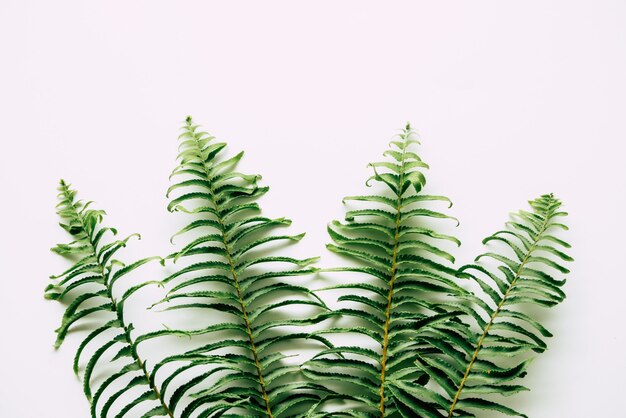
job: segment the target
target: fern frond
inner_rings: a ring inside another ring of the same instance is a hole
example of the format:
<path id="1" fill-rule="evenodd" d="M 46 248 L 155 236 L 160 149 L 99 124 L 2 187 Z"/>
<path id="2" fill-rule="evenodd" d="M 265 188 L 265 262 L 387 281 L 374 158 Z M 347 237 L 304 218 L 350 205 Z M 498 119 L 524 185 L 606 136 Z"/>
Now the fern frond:
<path id="1" fill-rule="evenodd" d="M 158 389 L 152 382 L 144 361 L 139 356 L 132 335 L 133 326 L 125 321 L 123 312 L 125 303 L 136 291 L 154 282 L 145 282 L 127 289 L 121 298 L 115 299 L 113 295 L 114 284 L 124 276 L 157 257 L 142 259 L 126 266 L 112 258 L 134 235 L 104 244 L 105 235 L 117 235 L 117 230 L 102 225 L 104 211 L 90 208 L 90 202 L 85 203 L 76 199 L 76 191 L 71 189 L 70 185 L 60 180 L 58 212 L 63 221 L 59 225 L 72 235 L 73 241 L 67 244 L 59 244 L 51 250 L 72 259 L 74 263 L 68 270 L 57 276 L 50 276 L 56 282 L 46 287 L 45 298 L 61 301 L 68 304 L 57 332 L 55 347 L 59 347 L 72 327 L 92 318 L 101 324 L 87 335 L 79 346 L 74 359 L 74 371 L 78 374 L 81 361 L 88 358 L 82 379 L 84 392 L 90 402 L 92 418 L 111 416 L 110 411 L 122 396 L 134 396 L 123 405 L 114 417 L 119 418 L 137 416 L 135 407 L 149 408 L 141 417 L 146 418 L 154 416 L 173 416 Z M 117 372 L 111 375 L 96 388 L 92 384 L 94 370 L 108 358 L 117 368 Z M 108 393 L 115 387 L 115 393 Z M 135 388 L 141 388 L 138 395 Z"/>
<path id="2" fill-rule="evenodd" d="M 287 416 L 287 412 L 319 401 L 322 387 L 299 378 L 300 367 L 284 363 L 287 356 L 280 351 L 280 345 L 297 339 L 314 340 L 331 347 L 325 338 L 295 329 L 317 323 L 329 316 L 329 310 L 322 300 L 305 286 L 285 279 L 308 275 L 318 270 L 310 266 L 317 258 L 300 259 L 272 254 L 271 244 L 297 242 L 305 235 L 273 234 L 272 229 L 287 226 L 292 222 L 285 218 L 268 218 L 260 215 L 260 206 L 254 201 L 269 190 L 256 184 L 260 176 L 243 174 L 234 170 L 243 153 L 227 158 L 221 156 L 226 144 L 217 142 L 187 117 L 180 139 L 179 165 L 171 175 L 180 180 L 169 188 L 168 195 L 176 192 L 167 209 L 189 214 L 193 220 L 174 236 L 191 236 L 181 250 L 167 257 L 176 263 L 187 262 L 162 282 L 171 285 L 167 297 L 159 303 L 168 303 L 167 309 L 202 309 L 210 316 L 225 318 L 192 333 L 196 335 L 211 335 L 211 343 L 187 353 L 185 357 L 171 357 L 158 364 L 159 368 L 170 362 L 186 362 L 174 373 L 178 374 L 197 367 L 205 372 L 171 395 L 173 409 L 183 394 L 190 393 L 193 400 L 181 411 L 181 417 L 186 418 L 199 411 L 199 417 L 218 416 Z M 285 307 L 312 312 L 295 318 Z M 211 388 L 202 390 L 199 385 L 208 379 L 214 379 Z M 227 415 L 232 411 L 245 411 L 245 415 Z M 264 266 L 262 273 L 255 267 Z M 170 330 L 170 333 L 190 331 Z M 204 365 L 212 365 L 207 372 Z"/>
<path id="3" fill-rule="evenodd" d="M 553 335 L 528 313 L 521 309 L 526 306 L 551 307 L 563 301 L 565 295 L 561 288 L 566 281 L 558 277 L 570 271 L 562 264 L 573 259 L 562 251 L 570 245 L 553 235 L 555 230 L 568 228 L 557 220 L 567 213 L 560 211 L 561 203 L 551 193 L 529 202 L 533 211 L 519 211 L 507 225 L 507 229 L 498 231 L 484 239 L 483 243 L 500 242 L 506 251 L 488 252 L 476 258 L 477 263 L 462 266 L 458 273 L 474 280 L 479 290 L 466 296 L 466 300 L 472 304 L 474 312 L 464 318 L 474 332 L 462 341 L 450 332 L 442 332 L 436 342 L 440 350 L 436 355 L 423 355 L 416 364 L 434 379 L 443 390 L 440 405 L 448 418 L 474 416 L 470 411 L 478 409 L 496 411 L 506 415 L 526 416 L 492 399 L 491 394 L 510 395 L 528 388 L 511 382 L 525 375 L 527 366 L 532 358 L 529 354 L 542 352 L 547 348 L 544 339 Z"/>
<path id="4" fill-rule="evenodd" d="M 349 326 L 326 329 L 319 333 L 364 335 L 373 341 L 373 347 L 342 346 L 324 351 L 307 363 L 306 372 L 310 377 L 341 382 L 343 399 L 351 400 L 355 408 L 341 411 L 348 416 L 370 417 L 405 416 L 437 416 L 437 408 L 432 401 L 420 402 L 412 394 L 428 391 L 422 385 L 429 379 L 428 375 L 415 366 L 420 344 L 419 336 L 431 335 L 440 323 L 448 323 L 459 314 L 458 309 L 443 309 L 441 302 L 451 295 L 464 294 L 464 290 L 456 284 L 456 270 L 450 266 L 455 258 L 445 249 L 446 241 L 459 245 L 457 238 L 439 232 L 428 225 L 441 219 L 457 221 L 447 214 L 424 207 L 425 203 L 441 201 L 451 205 L 449 198 L 422 194 L 426 180 L 421 170 L 429 168 L 413 150 L 419 143 L 409 124 L 384 154 L 390 160 L 370 164 L 374 172 L 366 184 L 378 183 L 384 191 L 370 195 L 350 196 L 343 200 L 361 202 L 363 208 L 347 211 L 344 223 L 334 220 L 327 229 L 334 243 L 327 246 L 328 250 L 355 260 L 353 266 L 326 270 L 355 273 L 349 283 L 325 288 L 343 290 L 338 302 L 349 302 L 352 306 L 336 310 L 337 314 L 356 319 Z M 351 384 L 354 390 L 345 392 L 345 384 Z"/>

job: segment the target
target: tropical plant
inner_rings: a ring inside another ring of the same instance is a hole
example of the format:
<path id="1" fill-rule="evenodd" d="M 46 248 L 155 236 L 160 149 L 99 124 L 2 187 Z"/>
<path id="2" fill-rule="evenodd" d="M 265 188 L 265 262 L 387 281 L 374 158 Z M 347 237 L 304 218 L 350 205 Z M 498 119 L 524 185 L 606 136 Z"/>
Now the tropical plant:
<path id="1" fill-rule="evenodd" d="M 483 242 L 503 242 L 509 252 L 490 252 L 477 257 L 495 259 L 500 265 L 469 264 L 456 270 L 441 263 L 454 262 L 454 258 L 435 243 L 447 240 L 459 243 L 455 238 L 437 232 L 426 226 L 424 219 L 451 217 L 416 205 L 446 198 L 421 194 L 426 179 L 418 169 L 427 167 L 410 148 L 417 143 L 409 125 L 385 153 L 392 161 L 372 163 L 374 174 L 370 179 L 383 184 L 388 191 L 365 196 L 349 196 L 343 200 L 366 202 L 368 207 L 347 211 L 345 224 L 334 220 L 327 229 L 335 244 L 328 244 L 329 249 L 354 261 L 352 266 L 324 270 L 357 273 L 351 282 L 328 287 L 322 290 L 341 289 L 339 300 L 352 306 L 335 310 L 337 314 L 356 318 L 349 326 L 326 329 L 320 333 L 362 334 L 374 341 L 373 347 L 339 346 L 322 351 L 307 363 L 307 374 L 313 378 L 341 381 L 340 396 L 330 396 L 326 400 L 341 398 L 350 401 L 341 411 L 348 416 L 413 417 L 473 417 L 475 409 L 491 410 L 510 415 L 524 415 L 493 400 L 492 394 L 510 395 L 527 388 L 509 382 L 526 374 L 529 357 L 510 365 L 516 357 L 529 351 L 542 352 L 547 348 L 542 338 L 552 336 L 542 325 L 516 305 L 554 306 L 566 297 L 560 288 L 566 281 L 552 277 L 550 269 L 560 273 L 570 272 L 559 262 L 573 260 L 556 246 L 568 248 L 568 244 L 549 232 L 554 228 L 568 229 L 554 219 L 567 214 L 559 210 L 561 203 L 549 194 L 530 202 L 533 212 L 521 211 L 507 225 L 510 229 L 498 231 Z M 477 285 L 460 287 L 458 278 L 469 279 Z M 371 280 L 362 280 L 361 275 L 369 276 Z"/>
<path id="2" fill-rule="evenodd" d="M 497 411 L 509 415 L 520 416 L 524 415 L 489 398 L 490 394 L 510 395 L 528 389 L 518 384 L 509 384 L 512 380 L 525 375 L 527 366 L 533 357 L 522 356 L 529 352 L 542 353 L 547 347 L 543 339 L 553 335 L 526 311 L 527 306 L 552 307 L 563 301 L 565 295 L 561 288 L 566 280 L 553 276 L 570 272 L 561 262 L 574 260 L 562 250 L 571 246 L 553 234 L 554 229 L 569 229 L 557 219 L 568 214 L 560 210 L 561 202 L 549 193 L 529 202 L 532 211 L 521 210 L 506 224 L 508 228 L 498 231 L 484 239 L 482 243 L 499 242 L 504 244 L 503 251 L 482 253 L 476 260 L 491 259 L 494 263 L 469 264 L 459 268 L 459 274 L 471 278 L 480 290 L 463 295 L 473 308 L 463 320 L 472 326 L 442 331 L 438 339 L 428 341 L 438 348 L 440 357 L 422 356 L 418 362 L 420 367 L 437 382 L 444 392 L 441 396 L 430 393 L 432 401 L 450 417 L 474 416 L 469 410 L 481 409 Z"/>
<path id="3" fill-rule="evenodd" d="M 102 225 L 104 211 L 90 208 L 92 202 L 76 201 L 76 191 L 71 189 L 69 184 L 60 180 L 58 214 L 64 221 L 59 225 L 71 234 L 73 241 L 67 244 L 59 244 L 52 248 L 55 253 L 72 258 L 74 262 L 70 268 L 58 276 L 51 276 L 55 283 L 46 287 L 45 298 L 62 301 L 67 304 L 61 325 L 56 331 L 57 337 L 55 348 L 61 346 L 69 330 L 78 323 L 94 318 L 98 324 L 82 341 L 76 352 L 73 367 L 77 375 L 87 349 L 91 351 L 82 376 L 84 393 L 90 401 L 91 417 L 108 417 L 118 399 L 126 395 L 131 396 L 140 387 L 139 395 L 125 399 L 125 403 L 114 416 L 118 418 L 129 417 L 136 406 L 143 403 L 153 406 L 141 417 L 164 416 L 173 417 L 159 389 L 155 386 L 145 362 L 139 355 L 137 349 L 138 341 L 132 337 L 133 325 L 124 318 L 124 305 L 135 292 L 155 281 L 148 281 L 127 288 L 119 299 L 114 297 L 114 289 L 123 277 L 154 258 L 146 258 L 127 265 L 112 258 L 135 235 L 105 243 L 106 235 L 117 235 L 117 229 Z M 115 363 L 115 371 L 95 389 L 92 383 L 92 377 L 98 365 L 104 363 L 106 358 Z M 122 387 L 116 387 L 112 394 L 109 389 L 115 387 L 115 383 L 125 381 Z"/>
<path id="4" fill-rule="evenodd" d="M 104 212 L 91 208 L 91 202 L 76 200 L 76 192 L 61 180 L 58 213 L 74 241 L 56 246 L 52 250 L 73 260 L 73 265 L 46 288 L 46 297 L 67 303 L 55 346 L 60 346 L 68 332 L 80 321 L 91 327 L 75 354 L 74 369 L 76 373 L 90 351 L 83 373 L 84 390 L 91 403 L 91 417 L 164 416 L 186 418 L 240 417 L 425 417 L 432 418 L 475 417 L 480 409 L 525 417 L 497 399 L 497 395 L 510 395 L 528 389 L 514 381 L 524 376 L 532 355 L 547 349 L 543 338 L 552 336 L 527 308 L 555 306 L 566 297 L 561 288 L 566 281 L 556 275 L 568 273 L 562 262 L 573 260 L 563 252 L 570 245 L 553 234 L 553 229 L 563 229 L 561 203 L 550 193 L 530 202 L 531 211 L 520 210 L 504 228 L 482 241 L 494 248 L 457 270 L 452 252 L 461 242 L 444 231 L 453 217 L 435 208 L 442 203 L 453 206 L 448 197 L 424 194 L 426 165 L 416 153 L 417 139 L 409 124 L 390 144 L 387 161 L 371 163 L 373 174 L 366 183 L 374 189 L 370 195 L 347 196 L 344 201 L 357 206 L 347 211 L 344 222 L 332 221 L 327 228 L 332 241 L 327 249 L 349 260 L 348 266 L 323 269 L 325 275 L 340 272 L 348 281 L 319 289 L 340 294 L 333 310 L 301 280 L 320 270 L 311 266 L 318 258 L 296 258 L 275 253 L 285 245 L 300 241 L 304 235 L 278 234 L 273 229 L 290 225 L 289 219 L 261 217 L 257 200 L 269 190 L 257 184 L 261 176 L 244 174 L 235 169 L 244 153 L 224 157 L 226 144 L 218 141 L 187 118 L 180 136 L 179 163 L 170 176 L 179 180 L 166 191 L 173 196 L 167 210 L 185 214 L 188 223 L 172 238 L 189 237 L 183 247 L 169 256 L 145 258 L 126 265 L 113 258 L 135 234 L 123 239 L 104 239 L 118 232 L 102 224 Z M 152 306 L 179 313 L 186 323 L 202 322 L 200 327 L 168 326 L 139 335 L 124 315 L 124 306 L 135 292 L 152 283 L 167 288 L 166 296 Z M 177 352 L 147 364 L 137 348 L 146 341 L 184 335 L 185 342 L 177 340 Z M 169 264 L 169 274 L 120 289 L 120 279 L 155 258 Z M 94 371 L 108 359 L 113 370 L 94 388 Z"/>
<path id="5" fill-rule="evenodd" d="M 440 220 L 450 219 L 456 221 L 452 216 L 423 207 L 429 203 L 439 201 L 451 205 L 449 198 L 421 193 L 426 181 L 421 170 L 429 167 L 412 149 L 419 143 L 409 124 L 384 154 L 390 160 L 370 164 L 374 172 L 366 184 L 371 187 L 373 181 L 384 186 L 372 195 L 347 196 L 344 201 L 357 201 L 363 206 L 346 212 L 345 223 L 334 221 L 327 228 L 334 243 L 327 246 L 329 250 L 348 257 L 356 262 L 354 266 L 334 268 L 325 270 L 355 273 L 351 282 L 327 287 L 321 290 L 341 289 L 342 293 L 338 300 L 349 305 L 334 312 L 354 319 L 348 326 L 326 329 L 321 333 L 345 334 L 349 333 L 365 335 L 373 342 L 369 347 L 352 345 L 334 347 L 321 352 L 307 364 L 307 375 L 317 379 L 336 380 L 344 383 L 339 390 L 342 398 L 352 401 L 343 413 L 352 416 L 420 416 L 433 409 L 430 404 L 415 400 L 411 394 L 423 392 L 428 375 L 415 364 L 420 343 L 442 322 L 447 323 L 459 314 L 458 308 L 446 309 L 441 300 L 465 292 L 455 280 L 456 270 L 450 266 L 455 260 L 442 244 L 447 241 L 460 246 L 458 239 L 425 225 L 423 219 Z"/>
<path id="6" fill-rule="evenodd" d="M 226 144 L 199 129 L 188 117 L 180 135 L 179 162 L 171 176 L 181 180 L 170 187 L 167 194 L 178 193 L 178 197 L 171 200 L 167 210 L 188 213 L 192 219 L 176 236 L 198 232 L 179 251 L 166 258 L 175 261 L 186 259 L 192 260 L 162 281 L 166 284 L 176 283 L 160 303 L 172 302 L 168 309 L 191 309 L 208 319 L 219 318 L 194 334 L 211 334 L 213 341 L 181 356 L 170 357 L 158 364 L 157 368 L 171 361 L 188 361 L 187 365 L 178 369 L 169 379 L 197 366 L 214 365 L 212 369 L 183 385 L 173 396 L 177 400 L 187 391 L 214 375 L 219 374 L 210 387 L 193 394 L 193 401 L 180 413 L 183 418 L 190 416 L 200 408 L 210 406 L 197 416 L 206 418 L 210 413 L 222 415 L 234 409 L 238 414 L 222 416 L 286 416 L 304 404 L 318 401 L 324 388 L 299 378 L 299 365 L 284 363 L 287 356 L 280 348 L 294 344 L 294 340 L 315 340 L 328 345 L 326 339 L 297 328 L 318 323 L 329 315 L 329 310 L 321 299 L 306 287 L 286 279 L 313 274 L 317 270 L 309 266 L 318 258 L 299 259 L 273 254 L 272 243 L 300 241 L 305 234 L 289 235 L 272 233 L 273 229 L 290 225 L 291 221 L 285 218 L 269 218 L 259 215 L 260 207 L 255 200 L 267 192 L 269 188 L 257 186 L 259 175 L 249 175 L 234 171 L 244 152 L 228 158 L 221 157 Z M 301 313 L 303 307 L 314 311 L 309 315 Z M 158 334 L 177 332 L 165 329 Z M 257 266 L 266 266 L 261 272 Z"/>

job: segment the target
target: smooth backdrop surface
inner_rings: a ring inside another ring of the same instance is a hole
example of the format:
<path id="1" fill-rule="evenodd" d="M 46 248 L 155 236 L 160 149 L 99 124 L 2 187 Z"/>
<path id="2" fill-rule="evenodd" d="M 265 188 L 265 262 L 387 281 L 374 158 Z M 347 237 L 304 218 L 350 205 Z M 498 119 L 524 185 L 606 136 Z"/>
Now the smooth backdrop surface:
<path id="1" fill-rule="evenodd" d="M 508 212 L 522 208 L 528 199 L 552 191 L 565 201 L 575 262 L 566 289 L 569 298 L 546 317 L 546 324 L 555 334 L 548 351 L 534 362 L 525 382 L 533 391 L 519 395 L 511 404 L 534 418 L 626 417 L 621 401 L 626 390 L 624 252 L 626 193 L 625 143 L 626 126 L 626 3 L 622 1 L 411 1 L 217 2 L 195 1 L 4 1 L 0 2 L 0 130 L 0 265 L 0 418 L 79 418 L 87 416 L 87 403 L 71 370 L 75 338 L 56 353 L 51 346 L 62 309 L 41 297 L 48 276 L 66 266 L 47 249 L 67 238 L 57 226 L 54 211 L 57 180 L 62 176 L 109 213 L 108 222 L 127 232 L 142 232 L 144 239 L 133 247 L 138 255 L 165 254 L 172 249 L 167 239 L 181 223 L 165 211 L 168 175 L 173 166 L 179 125 L 188 113 L 235 150 L 246 149 L 245 170 L 260 173 L 272 190 L 263 201 L 266 214 L 292 217 L 295 229 L 309 233 L 298 249 L 300 254 L 322 256 L 322 267 L 337 262 L 325 249 L 327 221 L 342 216 L 341 196 L 365 191 L 366 163 L 379 158 L 391 136 L 409 120 L 422 136 L 421 156 L 433 167 L 428 173 L 429 192 L 449 195 L 455 203 L 451 213 L 460 218 L 458 263 L 468 262 L 483 249 L 479 241 L 506 221 Z"/>

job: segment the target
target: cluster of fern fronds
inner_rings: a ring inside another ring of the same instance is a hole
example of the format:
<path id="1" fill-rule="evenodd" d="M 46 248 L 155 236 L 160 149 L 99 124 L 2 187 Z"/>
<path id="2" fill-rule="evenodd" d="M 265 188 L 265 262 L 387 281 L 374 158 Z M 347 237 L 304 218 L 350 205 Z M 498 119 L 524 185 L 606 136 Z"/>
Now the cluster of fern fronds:
<path id="1" fill-rule="evenodd" d="M 372 194 L 345 197 L 351 206 L 344 220 L 329 223 L 329 250 L 346 258 L 347 266 L 321 269 L 311 266 L 318 258 L 295 258 L 281 254 L 281 243 L 297 243 L 305 235 L 280 232 L 291 220 L 263 216 L 257 201 L 269 188 L 258 184 L 260 177 L 236 171 L 243 153 L 225 157 L 225 146 L 187 118 L 180 136 L 178 162 L 171 177 L 177 180 L 166 192 L 171 198 L 168 211 L 183 213 L 189 221 L 179 234 L 185 241 L 174 254 L 124 263 L 116 258 L 134 235 L 118 240 L 116 229 L 103 225 L 104 212 L 76 198 L 76 193 L 65 181 L 60 181 L 58 213 L 73 241 L 55 246 L 52 250 L 73 260 L 73 265 L 46 287 L 46 297 L 63 302 L 67 306 L 57 333 L 57 348 L 71 329 L 82 323 L 89 329 L 77 349 L 73 370 L 81 376 L 93 417 L 142 417 L 161 416 L 187 418 L 232 417 L 475 417 L 484 409 L 509 415 L 526 416 L 505 405 L 500 398 L 527 389 L 519 383 L 535 353 L 542 353 L 551 334 L 533 317 L 531 307 L 552 307 L 563 300 L 568 244 L 555 234 L 563 228 L 561 204 L 552 194 L 540 196 L 506 222 L 505 227 L 484 239 L 490 250 L 468 265 L 455 267 L 454 249 L 461 243 L 440 222 L 459 222 L 444 211 L 453 204 L 447 197 L 424 194 L 426 165 L 416 153 L 418 142 L 409 124 L 390 144 L 386 161 L 372 163 Z M 193 320 L 193 327 L 165 327 L 140 334 L 123 312 L 135 293 L 152 284 L 164 288 L 164 297 L 153 304 L 165 311 L 177 310 Z M 182 337 L 194 342 L 163 358 L 146 360 L 140 347 L 147 342 Z M 151 279 L 132 282 L 133 273 L 147 263 L 159 260 L 171 272 Z M 336 274 L 338 284 L 313 291 L 310 284 L 314 274 Z M 340 295 L 330 306 L 321 295 Z"/>

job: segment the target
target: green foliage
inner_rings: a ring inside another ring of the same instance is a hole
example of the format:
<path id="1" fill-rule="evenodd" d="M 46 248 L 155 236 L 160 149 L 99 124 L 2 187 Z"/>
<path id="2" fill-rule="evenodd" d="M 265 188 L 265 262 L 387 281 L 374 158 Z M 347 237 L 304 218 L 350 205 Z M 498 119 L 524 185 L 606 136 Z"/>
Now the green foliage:
<path id="1" fill-rule="evenodd" d="M 326 247 L 350 263 L 323 271 L 345 273 L 348 281 L 318 290 L 338 292 L 337 309 L 331 310 L 319 295 L 310 290 L 305 280 L 320 269 L 311 266 L 318 258 L 299 259 L 281 253 L 285 245 L 299 242 L 303 236 L 275 232 L 291 223 L 288 219 L 262 217 L 258 201 L 269 189 L 257 184 L 261 176 L 244 174 L 236 169 L 244 153 L 226 157 L 226 143 L 218 142 L 187 118 L 180 136 L 179 163 L 170 177 L 177 180 L 168 190 L 170 212 L 181 212 L 188 222 L 171 240 L 186 239 L 179 250 L 164 258 L 151 257 L 126 265 L 112 258 L 132 238 L 108 239 L 118 232 L 102 224 L 104 213 L 75 198 L 76 192 L 61 180 L 58 210 L 63 227 L 74 239 L 51 250 L 72 260 L 73 265 L 46 288 L 46 297 L 67 304 L 55 346 L 60 346 L 69 331 L 81 323 L 90 330 L 75 354 L 75 372 L 84 364 L 83 383 L 93 417 L 164 416 L 186 418 L 233 417 L 473 417 L 485 410 L 516 416 L 526 416 L 504 405 L 499 397 L 529 390 L 515 381 L 524 376 L 533 355 L 547 349 L 544 339 L 553 335 L 536 319 L 536 308 L 555 306 L 565 298 L 562 275 L 570 271 L 562 264 L 573 260 L 564 252 L 570 246 L 555 235 L 554 230 L 563 229 L 561 203 L 550 193 L 530 202 L 530 211 L 520 210 L 504 228 L 482 241 L 492 248 L 472 263 L 455 269 L 453 251 L 461 243 L 444 229 L 459 222 L 439 207 L 452 205 L 447 197 L 423 194 L 427 166 L 414 151 L 419 143 L 409 125 L 390 144 L 385 161 L 370 164 L 374 173 L 367 182 L 373 193 L 344 198 L 352 206 L 342 221 L 332 221 L 327 228 L 333 242 Z M 134 293 L 151 283 L 166 287 L 166 296 L 152 306 L 203 322 L 200 328 L 164 327 L 135 337 L 134 326 L 124 318 L 124 305 Z M 181 335 L 194 344 L 147 367 L 137 349 L 142 342 Z M 168 275 L 116 290 L 120 279 L 155 258 L 171 265 Z M 94 372 L 108 361 L 114 370 L 95 388 Z M 310 358 L 291 358 L 309 349 Z"/>
<path id="2" fill-rule="evenodd" d="M 206 317 L 215 316 L 214 311 L 223 314 L 224 319 L 195 334 L 212 334 L 213 342 L 189 353 L 193 358 L 180 372 L 189 368 L 211 364 L 221 369 L 222 375 L 210 388 L 193 394 L 194 400 L 182 411 L 181 416 L 186 418 L 203 406 L 210 405 L 213 412 L 223 414 L 234 408 L 245 411 L 250 416 L 287 416 L 288 411 L 304 404 L 318 401 L 321 387 L 298 378 L 299 367 L 282 362 L 287 357 L 279 348 L 299 339 L 309 339 L 329 344 L 324 338 L 303 331 L 293 332 L 295 328 L 318 323 L 329 315 L 329 310 L 321 299 L 305 286 L 284 279 L 313 274 L 317 270 L 309 266 L 318 258 L 299 259 L 274 254 L 272 243 L 300 241 L 305 234 L 294 235 L 276 234 L 272 230 L 291 224 L 287 218 L 269 218 L 259 215 L 260 207 L 255 201 L 269 189 L 257 185 L 259 175 L 247 175 L 234 170 L 244 153 L 228 158 L 221 157 L 226 144 L 214 141 L 214 137 L 202 131 L 188 118 L 180 136 L 179 165 L 171 175 L 180 181 L 169 188 L 168 193 L 177 192 L 167 208 L 171 211 L 180 211 L 191 215 L 192 221 L 174 236 L 196 233 L 180 250 L 167 258 L 174 260 L 190 258 L 191 262 L 162 281 L 173 285 L 163 302 L 175 303 L 169 309 L 191 309 L 205 312 Z M 313 315 L 293 315 L 304 308 L 316 310 Z M 207 284 L 214 286 L 207 290 Z"/>
<path id="3" fill-rule="evenodd" d="M 92 418 L 111 416 L 108 412 L 114 405 L 116 401 L 137 387 L 141 388 L 141 393 L 129 399 L 114 418 L 131 417 L 135 407 L 143 403 L 150 403 L 152 407 L 141 417 L 162 416 L 173 416 L 164 402 L 162 396 L 152 382 L 144 361 L 138 355 L 136 342 L 132 337 L 133 326 L 124 319 L 124 304 L 136 291 L 154 282 L 145 282 L 127 289 L 119 299 L 115 299 L 113 291 L 119 280 L 137 268 L 154 258 L 147 258 L 125 265 L 111 257 L 123 248 L 132 236 L 106 243 L 104 238 L 108 235 L 117 235 L 117 230 L 102 225 L 104 211 L 90 208 L 91 202 L 76 201 L 76 192 L 61 179 L 59 190 L 58 216 L 64 221 L 59 225 L 72 235 L 73 241 L 67 244 L 59 244 L 51 249 L 56 253 L 73 259 L 74 265 L 58 276 L 50 276 L 56 282 L 46 287 L 46 298 L 62 301 L 67 304 L 61 325 L 56 331 L 57 335 L 55 347 L 60 347 L 71 327 L 95 317 L 97 324 L 81 342 L 74 359 L 74 371 L 78 374 L 81 363 L 85 364 L 83 376 L 83 390 L 90 402 Z M 117 370 L 96 388 L 92 387 L 92 377 L 97 367 L 108 359 L 112 362 L 117 360 L 116 365 Z M 111 393 L 107 391 L 117 382 L 130 379 L 129 383 Z"/>
<path id="4" fill-rule="evenodd" d="M 421 345 L 437 336 L 434 331 L 443 324 L 452 329 L 461 325 L 450 320 L 459 314 L 458 308 L 444 305 L 441 300 L 453 295 L 461 295 L 464 291 L 456 282 L 456 270 L 450 266 L 455 258 L 445 249 L 446 241 L 455 245 L 461 244 L 457 239 L 426 225 L 426 220 L 438 221 L 457 220 L 444 213 L 428 209 L 425 205 L 439 201 L 452 205 L 447 197 L 422 194 L 426 179 L 421 170 L 428 167 L 413 150 L 418 143 L 409 125 L 405 129 L 384 154 L 390 160 L 370 164 L 374 172 L 367 184 L 373 181 L 382 185 L 380 192 L 371 195 L 346 197 L 343 201 L 357 201 L 362 206 L 345 214 L 345 223 L 334 221 L 327 227 L 334 244 L 328 244 L 328 249 L 356 261 L 353 266 L 329 269 L 354 273 L 350 282 L 325 288 L 343 290 L 338 300 L 348 305 L 335 313 L 355 318 L 350 326 L 326 329 L 324 333 L 352 333 L 365 335 L 374 342 L 371 347 L 343 346 L 325 350 L 307 364 L 307 374 L 314 378 L 342 381 L 342 398 L 352 401 L 345 413 L 351 416 L 395 416 L 406 411 L 425 416 L 437 411 L 431 404 L 415 400 L 413 395 L 423 392 L 428 375 L 415 364 Z"/>
<path id="5" fill-rule="evenodd" d="M 470 264 L 459 268 L 459 274 L 469 277 L 477 284 L 480 291 L 467 293 L 464 298 L 471 303 L 474 311 L 462 319 L 469 325 L 463 334 L 442 335 L 440 352 L 437 356 L 420 358 L 419 365 L 440 384 L 446 393 L 437 399 L 439 407 L 446 411 L 448 417 L 460 417 L 473 416 L 470 411 L 478 409 L 497 411 L 507 415 L 526 416 L 485 396 L 491 394 L 509 395 L 528 389 L 523 386 L 509 382 L 525 375 L 527 366 L 532 358 L 523 354 L 544 352 L 547 346 L 543 339 L 553 335 L 524 310 L 529 306 L 551 307 L 561 302 L 566 297 L 561 288 L 566 281 L 557 276 L 570 272 L 562 263 L 574 260 L 562 251 L 571 245 L 553 235 L 554 230 L 569 228 L 557 220 L 567 214 L 560 210 L 561 203 L 550 193 L 530 201 L 531 211 L 520 210 L 507 225 L 507 229 L 501 230 L 484 239 L 483 243 L 502 242 L 506 251 L 485 253 L 476 258 L 476 262 L 487 258 L 494 262 L 487 264 Z M 462 344 L 455 343 L 460 336 L 464 340 Z"/>
<path id="6" fill-rule="evenodd" d="M 473 417 L 477 409 L 497 411 L 507 415 L 526 416 L 494 400 L 494 395 L 510 395 L 528 389 L 512 381 L 525 375 L 527 366 L 532 359 L 528 354 L 543 352 L 546 348 L 545 338 L 552 335 L 524 309 L 529 305 L 551 308 L 566 297 L 560 288 L 566 281 L 553 276 L 570 272 L 562 263 L 573 260 L 562 251 L 570 245 L 553 235 L 554 229 L 569 229 L 556 219 L 567 214 L 559 210 L 561 203 L 550 194 L 529 202 L 532 212 L 520 210 L 506 228 L 486 238 L 483 243 L 500 243 L 506 248 L 481 255 L 473 263 L 456 270 L 442 263 L 455 261 L 437 242 L 457 240 L 426 226 L 426 218 L 451 218 L 447 215 L 415 205 L 446 198 L 420 194 L 426 180 L 418 169 L 427 167 L 411 149 L 413 133 L 408 126 L 385 154 L 392 161 L 369 164 L 374 168 L 374 174 L 368 181 L 383 183 L 388 192 L 364 196 L 352 196 L 344 199 L 364 202 L 369 206 L 346 212 L 345 223 L 333 221 L 327 230 L 334 242 L 327 248 L 352 260 L 353 266 L 326 270 L 354 273 L 350 282 L 326 288 L 343 290 L 339 300 L 352 306 L 336 310 L 337 314 L 354 318 L 350 326 L 324 329 L 323 333 L 362 334 L 374 341 L 373 348 L 358 346 L 339 346 L 323 351 L 306 364 L 307 374 L 315 379 L 341 381 L 339 396 L 326 398 L 330 401 L 341 398 L 349 401 L 341 411 L 347 416 L 364 417 Z M 459 287 L 463 279 L 472 281 L 476 285 Z M 482 263 L 489 258 L 493 263 Z"/>

